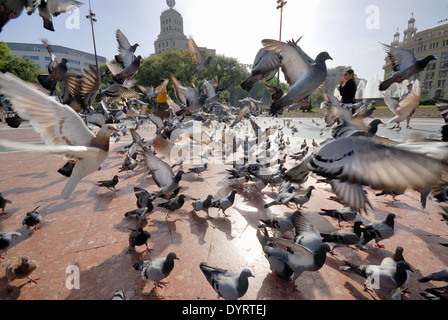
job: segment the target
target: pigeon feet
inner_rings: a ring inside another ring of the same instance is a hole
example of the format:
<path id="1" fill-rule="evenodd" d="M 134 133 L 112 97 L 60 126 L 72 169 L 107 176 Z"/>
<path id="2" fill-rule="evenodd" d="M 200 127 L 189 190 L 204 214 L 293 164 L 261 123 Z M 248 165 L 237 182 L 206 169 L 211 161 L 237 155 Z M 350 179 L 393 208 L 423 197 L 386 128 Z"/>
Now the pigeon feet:
<path id="1" fill-rule="evenodd" d="M 167 286 L 167 282 L 157 282 L 155 283 L 154 284 L 154 285 L 160 288 L 166 287 Z"/>
<path id="2" fill-rule="evenodd" d="M 379 248 L 385 249 L 385 246 L 378 243 L 375 245 L 378 249 Z"/>
<path id="3" fill-rule="evenodd" d="M 40 279 L 38 278 L 32 278 L 28 277 L 28 283 L 36 283 L 37 285 L 37 281 Z"/>

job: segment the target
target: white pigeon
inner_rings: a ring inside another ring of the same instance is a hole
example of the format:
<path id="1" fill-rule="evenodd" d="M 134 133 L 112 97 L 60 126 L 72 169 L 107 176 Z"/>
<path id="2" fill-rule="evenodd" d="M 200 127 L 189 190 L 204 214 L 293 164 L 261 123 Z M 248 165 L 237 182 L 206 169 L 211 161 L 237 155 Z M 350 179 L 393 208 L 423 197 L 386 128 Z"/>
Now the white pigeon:
<path id="1" fill-rule="evenodd" d="M 409 117 L 412 113 L 419 105 L 419 96 L 416 92 L 412 92 L 403 99 L 403 100 L 399 102 L 393 99 L 389 95 L 384 94 L 384 101 L 389 108 L 394 114 L 396 116 L 389 120 L 387 124 L 393 123 L 394 122 L 399 123 Z"/>
<path id="2" fill-rule="evenodd" d="M 108 157 L 110 135 L 118 129 L 113 125 L 107 124 L 100 128 L 96 135 L 88 129 L 81 118 L 71 107 L 61 104 L 10 73 L 0 74 L 0 90 L 12 104 L 14 109 L 18 112 L 21 118 L 28 120 L 36 132 L 40 134 L 46 145 L 38 145 L 4 141 L 0 141 L 1 144 L 14 149 L 63 155 L 66 159 L 75 160 L 76 164 L 70 177 L 61 194 L 62 198 L 68 199 L 81 179 L 99 169 L 101 164 Z"/>

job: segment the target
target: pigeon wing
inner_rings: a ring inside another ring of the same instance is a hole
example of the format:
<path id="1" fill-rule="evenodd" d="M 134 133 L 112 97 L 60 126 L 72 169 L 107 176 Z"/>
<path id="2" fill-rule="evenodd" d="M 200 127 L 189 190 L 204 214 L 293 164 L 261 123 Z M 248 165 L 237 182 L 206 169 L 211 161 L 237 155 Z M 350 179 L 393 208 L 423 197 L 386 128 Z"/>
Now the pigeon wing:
<path id="1" fill-rule="evenodd" d="M 403 70 L 408 68 L 412 66 L 416 63 L 416 59 L 412 51 L 399 48 L 384 44 L 382 44 L 384 47 L 387 54 L 391 61 L 393 68 L 395 72 Z"/>
<path id="2" fill-rule="evenodd" d="M 174 175 L 173 171 L 170 165 L 157 157 L 147 148 L 143 148 L 143 154 L 145 163 L 158 187 L 162 188 L 167 185 L 173 181 Z"/>

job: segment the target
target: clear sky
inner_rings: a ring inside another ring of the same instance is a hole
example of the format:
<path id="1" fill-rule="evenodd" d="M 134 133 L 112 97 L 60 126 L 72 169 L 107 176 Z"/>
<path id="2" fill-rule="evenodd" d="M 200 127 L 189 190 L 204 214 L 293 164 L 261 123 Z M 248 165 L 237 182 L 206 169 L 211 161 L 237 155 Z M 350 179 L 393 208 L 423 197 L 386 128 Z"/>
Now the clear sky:
<path id="1" fill-rule="evenodd" d="M 367 0 L 287 0 L 283 13 L 282 41 L 303 36 L 299 44 L 312 58 L 322 51 L 327 51 L 334 59 L 327 62 L 327 67 L 331 68 L 342 65 L 351 65 L 359 77 L 367 79 L 376 73 L 382 80 L 385 54 L 379 42 L 390 44 L 397 29 L 402 33 L 407 26 L 407 22 L 413 12 L 418 31 L 438 26 L 440 20 L 448 19 L 448 0 Z M 242 63 L 251 64 L 261 44 L 261 40 L 267 38 L 278 39 L 280 27 L 280 10 L 276 10 L 277 0 L 176 0 L 175 9 L 182 14 L 184 22 L 184 34 L 193 37 L 196 43 L 200 46 L 216 49 L 217 53 L 236 58 Z M 111 60 L 117 51 L 115 31 L 119 27 L 132 43 L 140 43 L 136 53 L 146 57 L 154 52 L 154 43 L 160 31 L 160 13 L 168 8 L 165 0 L 91 0 L 92 10 L 96 15 L 97 21 L 94 26 L 98 54 Z M 89 12 L 89 0 L 79 0 L 83 3 L 78 14 L 70 13 L 63 14 L 55 18 L 55 32 L 46 31 L 42 26 L 42 21 L 37 13 L 29 17 L 25 12 L 18 18 L 9 22 L 0 34 L 0 40 L 10 42 L 40 43 L 40 39 L 45 38 L 52 44 L 65 46 L 93 53 L 93 45 L 90 21 L 85 17 Z"/>

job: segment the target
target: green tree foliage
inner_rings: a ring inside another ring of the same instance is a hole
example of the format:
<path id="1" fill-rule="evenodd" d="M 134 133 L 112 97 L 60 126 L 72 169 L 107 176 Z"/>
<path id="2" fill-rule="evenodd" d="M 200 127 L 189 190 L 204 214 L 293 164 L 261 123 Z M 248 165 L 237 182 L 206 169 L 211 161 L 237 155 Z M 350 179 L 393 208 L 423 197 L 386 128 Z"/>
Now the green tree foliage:
<path id="1" fill-rule="evenodd" d="M 36 66 L 32 60 L 28 58 L 16 57 L 11 54 L 9 48 L 5 42 L 1 41 L 0 44 L 0 72 L 9 72 L 15 75 L 25 81 L 33 82 L 34 83 L 38 83 L 37 76 L 43 72 L 40 68 Z"/>

